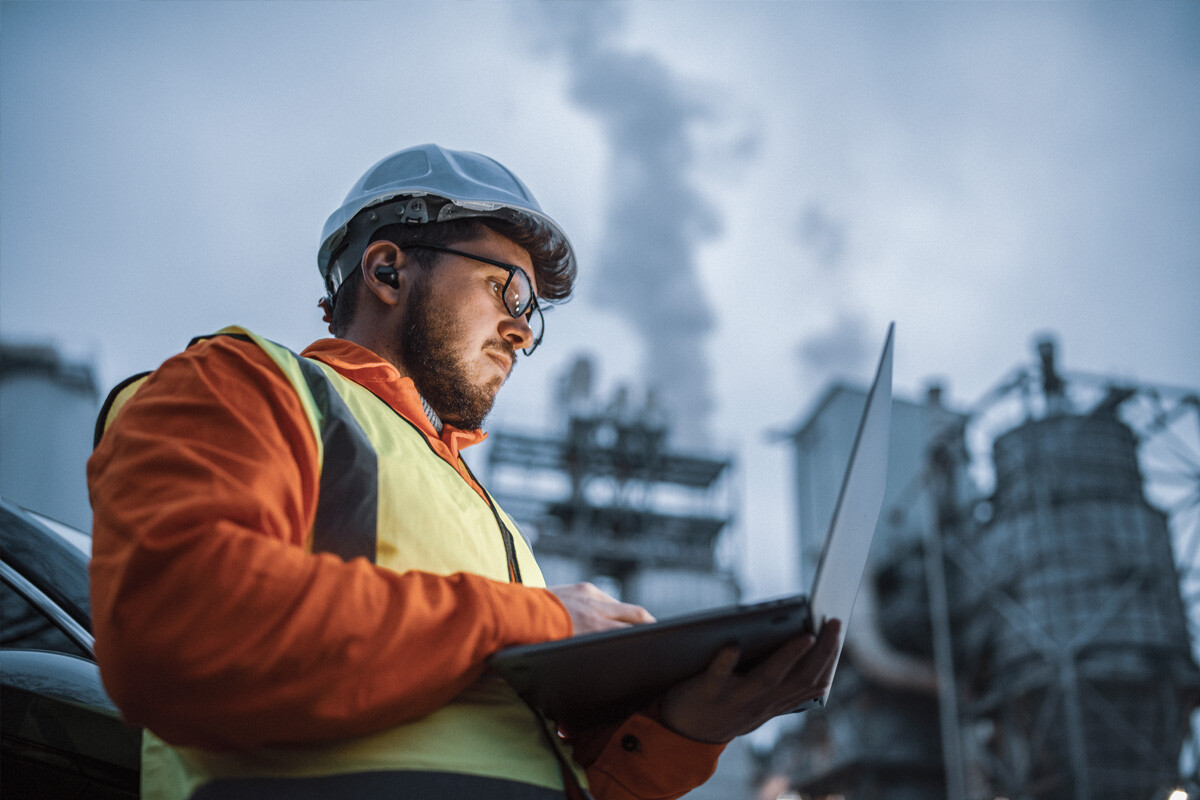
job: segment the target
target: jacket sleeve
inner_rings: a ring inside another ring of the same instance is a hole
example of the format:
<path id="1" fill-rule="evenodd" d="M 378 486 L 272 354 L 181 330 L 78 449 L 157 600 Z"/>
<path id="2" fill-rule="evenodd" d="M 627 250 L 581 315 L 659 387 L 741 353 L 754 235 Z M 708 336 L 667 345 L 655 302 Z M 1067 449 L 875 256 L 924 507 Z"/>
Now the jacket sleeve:
<path id="1" fill-rule="evenodd" d="M 575 757 L 586 769 L 591 792 L 597 800 L 673 800 L 708 780 L 715 770 L 718 759 L 726 745 L 697 742 L 674 733 L 656 720 L 651 713 L 635 715 L 619 725 L 570 737 Z"/>
<path id="2" fill-rule="evenodd" d="M 221 336 L 195 346 L 165 363 L 124 407 L 88 463 L 88 483 L 94 514 L 91 574 L 96 653 L 105 687 L 129 722 L 143 725 L 173 744 L 227 750 L 273 744 L 314 743 L 367 734 L 425 715 L 446 703 L 483 674 L 485 658 L 500 647 L 566 637 L 572 632 L 568 612 L 551 592 L 465 574 L 394 573 L 359 558 L 349 562 L 305 549 L 315 512 L 320 472 L 315 438 L 295 391 L 266 354 L 252 344 Z"/>

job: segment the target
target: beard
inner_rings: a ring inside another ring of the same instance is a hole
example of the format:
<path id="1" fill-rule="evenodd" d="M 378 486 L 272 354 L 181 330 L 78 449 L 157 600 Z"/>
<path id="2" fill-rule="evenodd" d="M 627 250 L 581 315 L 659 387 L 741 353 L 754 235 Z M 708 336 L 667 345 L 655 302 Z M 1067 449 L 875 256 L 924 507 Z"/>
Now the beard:
<path id="1" fill-rule="evenodd" d="M 444 313 L 437 313 L 431 300 L 430 281 L 421 276 L 413 285 L 406 302 L 405 320 L 399 346 L 404 365 L 420 394 L 443 421 L 463 430 L 479 429 L 493 406 L 495 396 L 505 379 L 494 377 L 481 383 L 472 382 L 469 372 L 464 333 L 462 327 Z M 509 356 L 511 364 L 515 367 L 515 350 L 511 343 L 500 337 L 486 342 L 482 349 L 495 349 Z"/>

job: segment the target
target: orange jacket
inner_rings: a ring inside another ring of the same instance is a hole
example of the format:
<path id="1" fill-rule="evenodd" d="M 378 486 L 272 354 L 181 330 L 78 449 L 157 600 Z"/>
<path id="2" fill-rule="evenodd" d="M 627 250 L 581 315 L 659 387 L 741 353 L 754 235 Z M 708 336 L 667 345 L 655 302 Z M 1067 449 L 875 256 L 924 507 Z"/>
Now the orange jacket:
<path id="1" fill-rule="evenodd" d="M 147 727 L 174 745 L 241 751 L 268 744 L 323 743 L 380 731 L 427 714 L 453 698 L 483 674 L 486 657 L 502 647 L 570 636 L 570 615 L 552 592 L 463 573 L 441 576 L 415 571 L 401 573 L 304 549 L 316 508 L 320 469 L 314 435 L 293 387 L 261 348 L 227 336 L 200 343 L 163 364 L 122 410 L 87 465 L 94 521 L 91 574 L 96 653 L 106 687 L 128 720 Z M 598 799 L 674 797 L 709 777 L 722 747 L 692 742 L 639 714 L 619 729 L 577 735 L 574 743 Z M 425 433 L 434 449 L 480 492 L 458 460 L 459 449 L 481 441 L 485 434 L 445 426 L 440 438 L 425 416 L 414 384 L 373 353 L 343 339 L 318 340 L 305 351 L 376 394 Z"/>

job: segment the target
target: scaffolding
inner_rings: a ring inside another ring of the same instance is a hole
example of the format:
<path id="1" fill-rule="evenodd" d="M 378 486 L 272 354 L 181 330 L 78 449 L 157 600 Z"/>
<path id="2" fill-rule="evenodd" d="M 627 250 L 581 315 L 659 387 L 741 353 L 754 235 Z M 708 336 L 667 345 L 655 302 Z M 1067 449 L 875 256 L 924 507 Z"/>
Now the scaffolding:
<path id="1" fill-rule="evenodd" d="M 560 432 L 534 434 L 502 430 L 491 432 L 488 465 L 497 496 L 534 542 L 543 569 L 560 581 L 589 580 L 625 600 L 642 604 L 655 614 L 667 615 L 736 601 L 739 593 L 731 571 L 719 558 L 719 540 L 731 521 L 731 459 L 672 450 L 669 440 L 669 426 L 651 394 L 639 408 L 632 408 L 626 391 L 620 389 L 609 403 L 600 404 L 591 395 L 589 362 L 581 358 L 571 370 L 558 399 L 563 422 Z"/>

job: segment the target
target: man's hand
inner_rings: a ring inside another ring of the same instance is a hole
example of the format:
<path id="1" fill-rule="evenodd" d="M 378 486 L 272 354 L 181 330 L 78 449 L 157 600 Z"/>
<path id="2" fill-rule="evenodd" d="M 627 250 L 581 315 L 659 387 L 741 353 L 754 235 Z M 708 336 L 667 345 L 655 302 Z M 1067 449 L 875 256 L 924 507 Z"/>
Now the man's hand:
<path id="1" fill-rule="evenodd" d="M 803 703 L 823 695 L 830 683 L 840 626 L 839 620 L 829 620 L 823 626 L 818 637 L 807 635 L 789 641 L 755 668 L 740 676 L 734 672 L 740 656 L 738 649 L 731 646 L 720 651 L 704 672 L 674 687 L 663 696 L 660 709 L 661 720 L 667 727 L 683 736 L 702 742 L 721 743 L 754 730 L 770 718 L 794 709 Z"/>
<path id="2" fill-rule="evenodd" d="M 623 603 L 611 597 L 590 583 L 569 584 L 549 588 L 569 610 L 573 626 L 573 635 L 627 627 L 637 624 L 650 623 L 656 620 L 645 609 L 638 605 Z"/>

